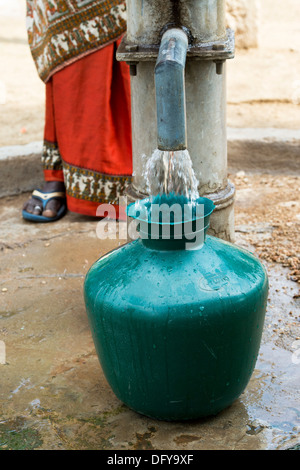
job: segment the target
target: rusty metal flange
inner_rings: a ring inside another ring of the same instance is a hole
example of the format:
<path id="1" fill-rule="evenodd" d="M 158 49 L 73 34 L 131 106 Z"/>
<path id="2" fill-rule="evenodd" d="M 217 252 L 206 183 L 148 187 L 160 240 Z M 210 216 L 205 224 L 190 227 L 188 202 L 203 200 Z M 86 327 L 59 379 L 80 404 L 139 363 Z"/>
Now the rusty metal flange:
<path id="1" fill-rule="evenodd" d="M 187 59 L 206 61 L 212 61 L 221 62 L 234 57 L 235 51 L 235 38 L 234 31 L 228 28 L 226 32 L 226 39 L 213 42 L 192 44 L 189 46 L 187 54 Z M 116 57 L 118 61 L 124 61 L 129 64 L 136 64 L 140 62 L 156 61 L 159 49 L 159 45 L 141 45 L 133 43 L 129 43 L 125 34 L 117 51 Z"/>

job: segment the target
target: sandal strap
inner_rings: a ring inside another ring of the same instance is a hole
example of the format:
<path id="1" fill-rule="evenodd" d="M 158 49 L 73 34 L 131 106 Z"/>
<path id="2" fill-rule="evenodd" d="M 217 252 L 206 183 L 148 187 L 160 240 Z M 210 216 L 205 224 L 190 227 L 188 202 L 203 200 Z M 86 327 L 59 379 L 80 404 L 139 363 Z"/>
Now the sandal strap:
<path id="1" fill-rule="evenodd" d="M 43 201 L 47 201 L 54 198 L 61 198 L 65 199 L 65 192 L 54 192 L 44 193 L 38 190 L 34 190 L 32 194 L 33 197 L 39 198 Z"/>
<path id="2" fill-rule="evenodd" d="M 37 190 L 34 190 L 32 194 L 32 198 L 36 199 L 42 202 L 43 210 L 45 210 L 47 204 L 50 200 L 57 199 L 61 199 L 65 200 L 66 198 L 66 196 L 64 192 L 53 192 L 45 193 L 41 191 Z"/>

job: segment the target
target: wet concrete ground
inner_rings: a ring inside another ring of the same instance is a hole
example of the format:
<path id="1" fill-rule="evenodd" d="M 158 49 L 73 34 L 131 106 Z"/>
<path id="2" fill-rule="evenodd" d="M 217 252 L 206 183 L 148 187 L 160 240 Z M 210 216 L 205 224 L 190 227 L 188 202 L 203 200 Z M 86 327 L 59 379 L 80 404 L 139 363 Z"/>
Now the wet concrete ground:
<path id="1" fill-rule="evenodd" d="M 186 423 L 167 423 L 143 417 L 130 410 L 115 397 L 104 377 L 97 359 L 86 316 L 82 289 L 84 277 L 91 264 L 102 255 L 120 244 L 118 240 L 98 240 L 96 234 L 96 220 L 70 213 L 62 220 L 54 224 L 34 225 L 21 220 L 20 209 L 27 195 L 0 199 L 1 235 L 0 298 L 0 368 L 1 379 L 0 400 L 0 449 L 109 449 L 116 450 L 153 449 L 157 450 L 230 449 L 282 449 L 295 448 L 300 445 L 300 417 L 299 394 L 300 372 L 300 334 L 299 283 L 293 280 L 292 267 L 286 263 L 263 260 L 268 270 L 271 285 L 262 345 L 254 374 L 245 392 L 232 406 L 213 418 Z M 253 251 L 268 247 L 267 240 L 272 240 L 273 220 L 264 218 L 263 210 L 267 203 L 275 209 L 278 201 L 287 203 L 282 228 L 288 223 L 289 230 L 299 233 L 299 208 L 294 189 L 299 187 L 299 179 L 253 175 L 233 175 L 238 188 L 236 207 L 237 243 Z M 281 192 L 272 190 L 275 183 L 282 183 Z M 5 364 L 1 364 L 3 357 L 3 342 L 6 348 Z M 300 248 L 294 235 L 295 255 Z"/>

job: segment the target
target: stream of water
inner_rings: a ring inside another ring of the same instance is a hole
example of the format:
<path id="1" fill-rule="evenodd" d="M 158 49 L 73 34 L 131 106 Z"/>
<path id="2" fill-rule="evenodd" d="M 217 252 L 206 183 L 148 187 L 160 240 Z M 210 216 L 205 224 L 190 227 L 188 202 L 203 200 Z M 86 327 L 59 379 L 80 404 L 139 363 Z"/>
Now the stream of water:
<path id="1" fill-rule="evenodd" d="M 146 163 L 144 174 L 148 192 L 151 198 L 153 198 L 158 195 L 169 194 L 184 196 L 191 202 L 195 201 L 199 197 L 198 188 L 198 184 L 199 184 L 192 166 L 192 161 L 190 156 L 188 150 L 172 151 L 164 151 L 156 149 Z"/>

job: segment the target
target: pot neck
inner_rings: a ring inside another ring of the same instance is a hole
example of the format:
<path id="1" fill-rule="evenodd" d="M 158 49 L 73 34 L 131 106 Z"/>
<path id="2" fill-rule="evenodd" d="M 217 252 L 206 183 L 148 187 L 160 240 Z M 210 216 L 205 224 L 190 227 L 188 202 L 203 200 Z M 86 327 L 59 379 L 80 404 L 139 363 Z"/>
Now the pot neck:
<path id="1" fill-rule="evenodd" d="M 209 225 L 210 216 L 215 207 L 212 201 L 206 198 L 199 198 L 191 203 L 183 196 L 172 195 L 166 195 L 158 196 L 153 200 L 148 198 L 135 202 L 127 207 L 127 215 L 137 221 L 137 232 L 139 232 L 143 244 L 148 248 L 161 251 L 180 250 L 192 250 L 201 248 L 205 242 L 206 235 Z"/>
<path id="2" fill-rule="evenodd" d="M 204 245 L 206 240 L 206 234 L 209 227 L 208 225 L 204 230 L 194 233 L 190 237 L 175 238 L 171 236 L 168 238 L 153 238 L 147 237 L 144 233 L 140 233 L 140 237 L 143 244 L 146 248 L 158 251 L 193 250 L 197 250 L 201 249 Z"/>

